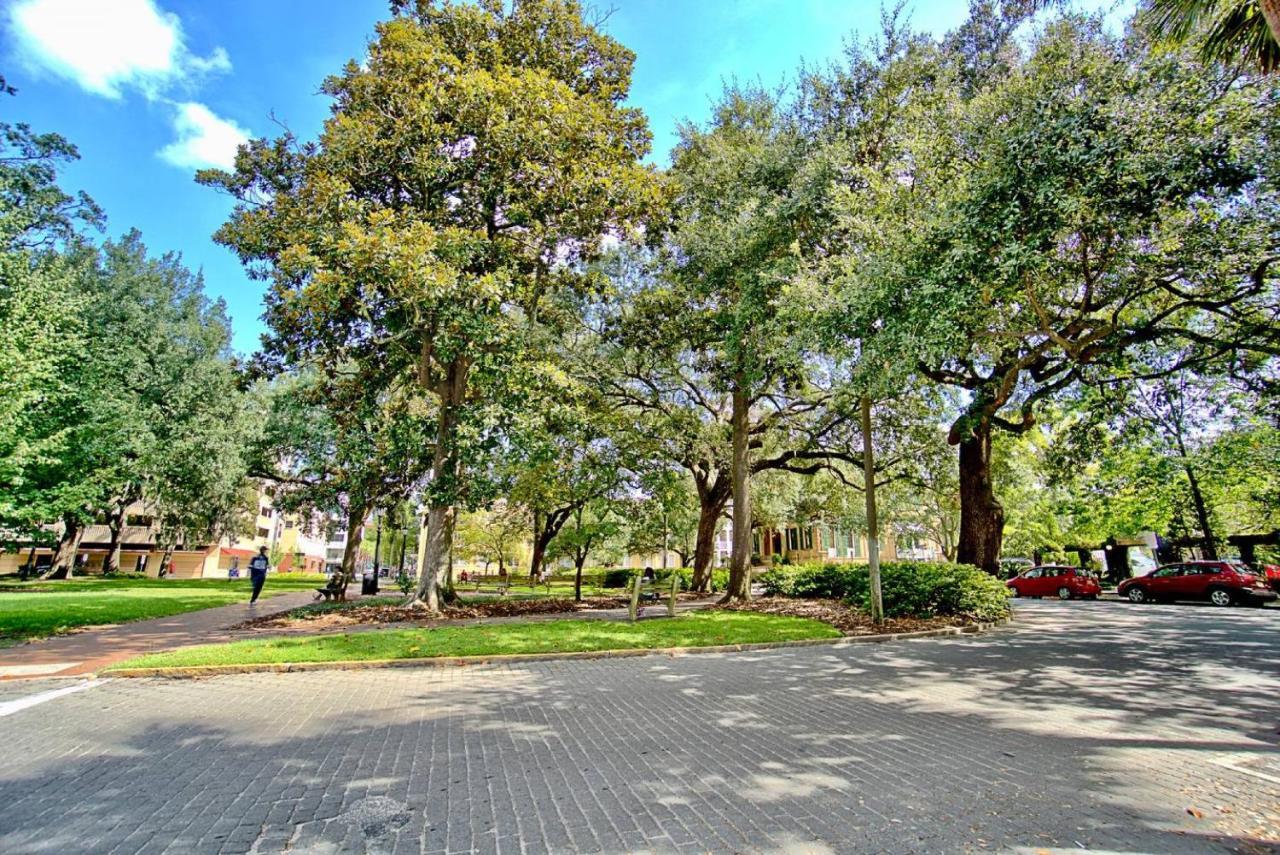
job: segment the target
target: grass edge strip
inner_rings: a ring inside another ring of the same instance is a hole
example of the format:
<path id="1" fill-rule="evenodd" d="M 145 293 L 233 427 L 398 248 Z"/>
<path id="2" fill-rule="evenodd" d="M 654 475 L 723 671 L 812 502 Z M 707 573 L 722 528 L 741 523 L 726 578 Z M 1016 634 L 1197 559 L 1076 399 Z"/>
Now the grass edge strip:
<path id="1" fill-rule="evenodd" d="M 737 652 L 826 645 L 842 645 L 977 634 L 1012 622 L 1012 616 L 996 621 L 980 622 L 963 626 L 861 636 L 720 645 L 656 648 L 623 648 L 587 651 L 569 651 L 538 653 L 427 657 L 367 660 L 339 660 L 320 662 L 278 663 L 249 663 L 238 665 L 179 666 L 117 669 L 106 668 L 94 673 L 96 677 L 142 678 L 151 677 L 184 679 L 233 674 L 256 673 L 286 673 L 331 670 L 356 670 L 410 667 L 458 667 L 486 664 L 514 664 L 539 661 L 621 658 L 644 656 L 675 656 L 691 654 Z"/>

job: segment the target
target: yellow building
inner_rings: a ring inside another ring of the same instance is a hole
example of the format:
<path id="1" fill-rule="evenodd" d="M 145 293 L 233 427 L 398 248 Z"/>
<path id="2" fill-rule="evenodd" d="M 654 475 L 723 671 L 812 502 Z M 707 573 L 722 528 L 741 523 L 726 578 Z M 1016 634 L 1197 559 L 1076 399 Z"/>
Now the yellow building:
<path id="1" fill-rule="evenodd" d="M 202 570 L 203 577 L 226 578 L 235 570 L 239 575 L 246 575 L 249 560 L 265 545 L 270 554 L 278 556 L 278 563 L 271 569 L 276 572 L 325 573 L 329 546 L 327 535 L 329 520 L 322 514 L 295 514 L 283 513 L 273 506 L 274 488 L 262 485 L 256 498 L 251 532 L 245 536 L 225 538 L 210 551 Z"/>
<path id="2" fill-rule="evenodd" d="M 158 541 L 158 527 L 143 503 L 135 503 L 127 509 L 119 541 L 120 552 L 119 571 L 126 573 L 144 573 L 149 576 L 158 577 L 165 562 L 166 546 Z M 93 524 L 87 527 L 77 550 L 76 574 L 102 573 L 111 548 L 111 528 L 104 524 Z M 169 554 L 166 575 L 182 578 L 200 577 L 210 557 L 217 550 L 207 544 L 182 544 Z M 32 565 L 39 569 L 51 566 L 57 546 L 34 546 L 21 543 L 15 552 L 0 552 L 0 574 L 18 573 L 21 568 Z M 49 528 L 54 537 L 61 531 L 61 524 Z"/>

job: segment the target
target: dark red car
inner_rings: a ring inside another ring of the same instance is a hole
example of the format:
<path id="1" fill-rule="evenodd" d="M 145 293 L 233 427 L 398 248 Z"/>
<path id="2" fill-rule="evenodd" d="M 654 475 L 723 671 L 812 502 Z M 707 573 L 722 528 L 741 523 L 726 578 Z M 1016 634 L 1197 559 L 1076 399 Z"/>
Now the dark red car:
<path id="1" fill-rule="evenodd" d="M 1101 592 L 1100 584 L 1090 572 L 1075 567 L 1054 565 L 1043 565 L 1029 569 L 1009 580 L 1006 584 L 1016 597 L 1036 597 L 1053 596 L 1063 600 L 1077 598 L 1096 599 Z"/>
<path id="2" fill-rule="evenodd" d="M 1164 600 L 1206 600 L 1215 605 L 1226 606 L 1235 604 L 1262 605 L 1277 598 L 1276 592 L 1271 589 L 1264 578 L 1257 575 L 1244 564 L 1236 561 L 1207 561 L 1201 560 L 1165 565 L 1144 576 L 1126 579 L 1117 586 L 1117 593 L 1135 603 Z"/>
<path id="3" fill-rule="evenodd" d="M 1273 590 L 1280 592 L 1280 565 L 1264 564 L 1258 564 L 1258 572 L 1265 577 L 1266 581 Z"/>

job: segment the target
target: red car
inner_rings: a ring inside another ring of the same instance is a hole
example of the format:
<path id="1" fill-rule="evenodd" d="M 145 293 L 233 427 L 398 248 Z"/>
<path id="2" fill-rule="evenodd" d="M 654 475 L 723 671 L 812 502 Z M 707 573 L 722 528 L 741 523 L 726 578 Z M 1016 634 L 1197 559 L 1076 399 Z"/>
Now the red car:
<path id="1" fill-rule="evenodd" d="M 1043 565 L 1026 570 L 1006 583 L 1016 597 L 1035 597 L 1054 596 L 1064 600 L 1076 598 L 1096 599 L 1101 592 L 1101 588 L 1096 578 L 1090 573 L 1075 567 L 1054 565 Z"/>
<path id="2" fill-rule="evenodd" d="M 1273 590 L 1280 592 L 1280 565 L 1264 564 L 1258 564 L 1258 572 L 1265 577 L 1266 581 Z"/>
<path id="3" fill-rule="evenodd" d="M 1167 565 L 1158 568 L 1147 575 L 1123 580 L 1117 588 L 1117 593 L 1135 603 L 1162 600 L 1207 600 L 1214 605 L 1225 606 L 1236 604 L 1262 605 L 1277 598 L 1277 594 L 1268 585 L 1265 579 L 1257 575 L 1244 564 L 1236 561 L 1206 561 L 1200 560 Z"/>

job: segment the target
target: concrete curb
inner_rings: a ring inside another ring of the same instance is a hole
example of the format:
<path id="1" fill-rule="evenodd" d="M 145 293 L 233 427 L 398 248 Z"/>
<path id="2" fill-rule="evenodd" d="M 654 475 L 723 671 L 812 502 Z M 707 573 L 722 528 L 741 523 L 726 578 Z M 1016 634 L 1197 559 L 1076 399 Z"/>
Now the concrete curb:
<path id="1" fill-rule="evenodd" d="M 787 641 L 688 647 L 616 649 L 611 650 L 448 657 L 428 657 L 386 660 L 360 660 L 290 663 L 264 663 L 237 665 L 106 669 L 94 675 L 127 678 L 154 677 L 184 679 L 246 673 L 286 673 L 311 671 L 427 667 L 455 667 L 488 664 L 515 664 L 531 662 L 586 659 L 609 659 L 648 656 L 679 656 L 691 654 L 743 652 L 803 647 L 824 646 L 842 647 L 855 644 L 880 643 L 898 640 L 935 638 L 975 634 L 1011 623 L 1011 617 L 998 621 L 912 632 Z"/>

